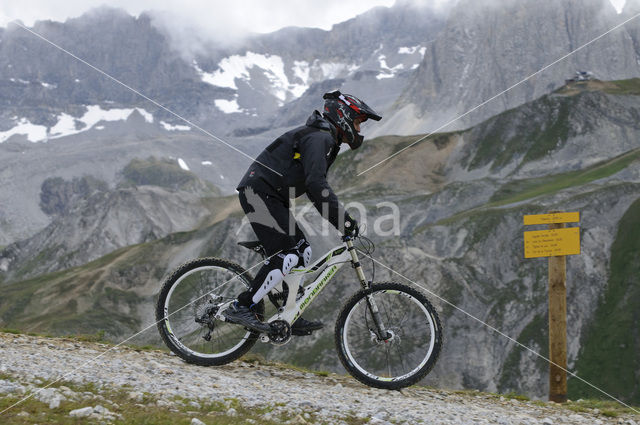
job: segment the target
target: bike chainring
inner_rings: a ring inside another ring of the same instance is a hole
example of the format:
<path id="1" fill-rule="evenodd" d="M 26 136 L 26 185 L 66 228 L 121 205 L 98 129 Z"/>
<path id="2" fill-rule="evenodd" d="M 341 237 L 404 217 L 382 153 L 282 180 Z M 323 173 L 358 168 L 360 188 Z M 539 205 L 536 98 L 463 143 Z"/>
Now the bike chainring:
<path id="1" fill-rule="evenodd" d="M 290 341 L 292 334 L 291 329 L 291 325 L 287 322 L 283 320 L 275 320 L 269 323 L 271 327 L 271 331 L 268 336 L 271 343 L 275 345 L 283 345 Z"/>

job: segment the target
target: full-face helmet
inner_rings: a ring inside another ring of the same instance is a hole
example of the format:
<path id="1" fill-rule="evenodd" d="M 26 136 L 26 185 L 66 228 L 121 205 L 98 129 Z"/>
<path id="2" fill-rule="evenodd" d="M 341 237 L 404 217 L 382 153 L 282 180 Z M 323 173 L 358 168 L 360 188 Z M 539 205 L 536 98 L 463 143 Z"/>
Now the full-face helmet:
<path id="1" fill-rule="evenodd" d="M 348 94 L 343 94 L 339 91 L 332 91 L 334 92 L 325 93 L 323 97 L 325 100 L 323 116 L 334 125 L 343 141 L 347 142 L 351 149 L 356 149 L 362 145 L 364 138 L 355 128 L 354 123 L 357 119 L 363 122 L 370 118 L 377 121 L 381 120 L 382 117 L 362 101 L 356 97 Z"/>

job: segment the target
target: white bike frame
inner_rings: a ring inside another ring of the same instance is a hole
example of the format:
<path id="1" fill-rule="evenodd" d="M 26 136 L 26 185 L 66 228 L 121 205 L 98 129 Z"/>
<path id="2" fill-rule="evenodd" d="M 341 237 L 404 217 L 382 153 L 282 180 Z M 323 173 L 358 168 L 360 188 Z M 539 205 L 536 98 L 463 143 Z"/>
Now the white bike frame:
<path id="1" fill-rule="evenodd" d="M 343 245 L 335 247 L 308 267 L 303 269 L 294 269 L 284 277 L 283 282 L 287 284 L 288 294 L 285 304 L 271 317 L 267 321 L 283 320 L 291 325 L 301 316 L 303 312 L 326 286 L 331 279 L 342 266 L 349 263 L 354 267 L 359 281 L 363 289 L 369 288 L 370 284 L 366 279 L 355 248 L 351 238 L 347 238 Z M 373 298 L 370 294 L 367 298 L 367 304 L 371 310 L 376 327 L 376 333 L 384 336 L 385 330 L 379 315 L 377 306 Z M 303 288 L 303 294 L 298 294 L 299 289 L 306 274 L 318 272 L 324 266 L 319 276 Z M 221 305 L 216 317 L 217 320 L 226 321 L 223 313 L 233 301 Z M 282 291 L 283 287 L 282 282 L 271 291 Z"/>
<path id="2" fill-rule="evenodd" d="M 317 296 L 341 267 L 348 263 L 354 265 L 363 289 L 368 287 L 368 283 L 365 278 L 352 240 L 348 238 L 342 246 L 338 246 L 329 251 L 322 257 L 305 269 L 294 269 L 283 278 L 288 288 L 288 295 L 285 303 L 276 314 L 269 318 L 268 322 L 276 320 L 284 320 L 290 324 L 294 323 Z M 305 277 L 309 273 L 317 272 L 321 267 L 325 268 L 313 281 L 303 288 L 303 291 L 300 295 L 299 290 Z M 282 283 L 273 290 L 282 291 Z"/>

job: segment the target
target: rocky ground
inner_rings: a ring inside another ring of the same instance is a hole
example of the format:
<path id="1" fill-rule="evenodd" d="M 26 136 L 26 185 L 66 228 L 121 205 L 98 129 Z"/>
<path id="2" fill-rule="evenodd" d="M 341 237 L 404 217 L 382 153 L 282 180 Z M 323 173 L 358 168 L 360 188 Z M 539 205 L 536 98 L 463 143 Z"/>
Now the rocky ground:
<path id="1" fill-rule="evenodd" d="M 148 408 L 171 415 L 173 423 L 210 424 L 260 423 L 323 424 L 546 424 L 616 424 L 635 425 L 640 423 L 640 416 L 623 411 L 600 410 L 577 402 L 565 406 L 477 392 L 446 391 L 416 386 L 400 391 L 388 391 L 369 388 L 348 377 L 300 370 L 281 365 L 265 364 L 255 359 L 235 362 L 227 366 L 206 368 L 189 365 L 165 352 L 67 339 L 0 333 L 0 422 L 5 423 L 139 423 L 136 415 Z M 30 395 L 30 399 L 15 406 L 10 405 Z M 166 423 L 152 421 L 148 416 L 146 423 Z M 50 384 L 62 376 L 62 381 Z"/>

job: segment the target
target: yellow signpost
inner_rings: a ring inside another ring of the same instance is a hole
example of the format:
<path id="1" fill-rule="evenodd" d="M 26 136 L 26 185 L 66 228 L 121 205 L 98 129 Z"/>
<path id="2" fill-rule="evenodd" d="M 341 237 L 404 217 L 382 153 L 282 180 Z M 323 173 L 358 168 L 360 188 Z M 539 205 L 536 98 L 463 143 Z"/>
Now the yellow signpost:
<path id="1" fill-rule="evenodd" d="M 524 244 L 525 258 L 559 256 L 580 254 L 580 230 L 577 226 L 570 228 L 562 228 L 554 230 L 550 230 L 528 231 L 524 232 Z"/>
<path id="2" fill-rule="evenodd" d="M 547 214 L 527 215 L 524 216 L 524 225 L 546 224 L 561 223 L 579 222 L 579 212 L 571 212 L 567 213 L 551 213 Z"/>
<path id="3" fill-rule="evenodd" d="M 549 350 L 551 362 L 549 372 L 549 400 L 556 402 L 565 402 L 567 398 L 566 354 L 567 350 L 566 331 L 566 255 L 573 255 L 580 254 L 580 227 L 574 227 L 566 228 L 564 223 L 579 222 L 579 212 L 566 213 L 560 212 L 552 212 L 548 214 L 532 215 L 524 215 L 524 225 L 549 224 L 549 230 L 528 231 L 524 232 L 524 248 L 525 258 L 549 257 Z"/>

